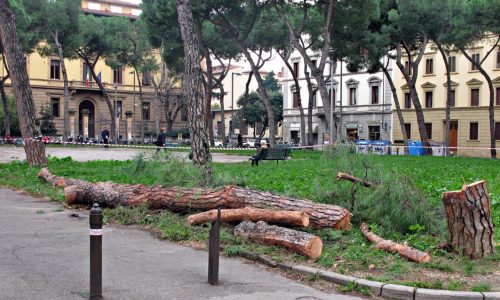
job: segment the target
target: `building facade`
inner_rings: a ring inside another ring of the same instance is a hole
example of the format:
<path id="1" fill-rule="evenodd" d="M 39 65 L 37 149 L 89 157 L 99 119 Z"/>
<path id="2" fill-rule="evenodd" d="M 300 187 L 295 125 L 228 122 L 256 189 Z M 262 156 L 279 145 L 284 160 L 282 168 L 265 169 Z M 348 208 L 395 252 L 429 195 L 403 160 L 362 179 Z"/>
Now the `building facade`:
<path id="1" fill-rule="evenodd" d="M 330 95 L 335 103 L 334 118 L 337 124 L 337 131 L 339 140 L 390 140 L 392 127 L 391 116 L 392 95 L 385 76 L 382 72 L 371 74 L 365 71 L 353 73 L 348 72 L 344 63 L 338 62 L 332 80 L 328 80 L 327 85 Z M 307 116 L 309 94 L 305 76 L 304 59 L 295 51 L 290 59 L 290 63 L 297 75 L 300 87 L 296 88 L 291 72 L 286 68 L 282 82 L 282 90 L 284 98 L 283 111 L 284 122 L 283 137 L 285 142 L 300 143 L 300 116 L 298 98 L 296 93 L 300 93 L 303 110 Z M 316 91 L 313 97 L 312 121 L 313 125 L 313 144 L 323 144 L 329 142 L 330 128 L 327 128 L 329 116 L 326 117 L 319 91 Z M 325 79 L 330 77 L 330 67 L 327 63 L 324 73 Z M 316 81 L 311 77 L 313 87 L 317 89 Z M 313 61 L 317 61 L 319 57 L 315 60 L 313 56 Z M 306 134 L 308 129 L 306 125 Z"/>
<path id="2" fill-rule="evenodd" d="M 146 136 L 156 136 L 158 127 L 166 126 L 165 109 L 162 101 L 157 100 L 154 96 L 154 89 L 150 82 L 140 75 L 138 79 L 133 69 L 124 66 L 113 69 L 105 64 L 104 59 L 100 59 L 95 67 L 95 72 L 101 76 L 101 80 L 111 99 L 113 108 L 117 109 L 117 117 L 113 118 L 106 102 L 98 86 L 89 75 L 86 64 L 80 59 L 65 60 L 71 97 L 69 104 L 69 135 L 73 138 L 81 137 L 85 139 L 99 139 L 101 131 L 106 127 L 110 129 L 111 123 L 115 122 L 117 130 L 117 136 L 110 139 L 132 140 L 139 139 L 142 130 Z M 53 120 L 58 136 L 62 136 L 64 132 L 64 85 L 59 57 L 55 56 L 42 57 L 37 51 L 26 55 L 26 66 L 33 94 L 36 111 L 38 118 L 43 107 L 48 107 L 52 110 Z M 90 13 L 100 16 L 124 16 L 134 19 L 140 14 L 140 5 L 117 0 L 97 1 L 84 1 L 81 6 L 84 13 Z M 173 129 L 187 128 L 187 113 L 181 110 L 173 124 Z M 8 74 L 6 68 L 0 61 L 0 77 L 2 78 Z M 180 97 L 179 89 L 173 88 L 171 97 Z M 6 80 L 6 92 L 10 94 L 10 80 Z M 142 86 L 142 98 L 139 92 L 139 82 Z"/>
<path id="3" fill-rule="evenodd" d="M 459 51 L 454 51 L 449 54 L 448 62 L 450 66 L 452 94 L 451 109 L 451 129 L 449 135 L 451 151 L 454 155 L 475 156 L 490 156 L 489 101 L 489 90 L 487 82 L 481 73 Z M 447 94 L 447 82 L 445 65 L 440 54 L 432 43 L 427 48 L 420 64 L 417 80 L 417 90 L 422 106 L 428 135 L 431 143 L 442 144 L 444 140 L 445 130 L 445 113 Z M 399 94 L 405 125 L 410 139 L 416 140 L 420 139 L 415 111 L 409 95 L 409 90 L 401 72 L 396 68 L 394 75 L 394 81 Z M 494 111 L 496 128 L 495 133 L 496 140 L 500 142 L 500 48 L 496 47 L 481 65 L 493 80 L 495 99 Z M 466 50 L 473 59 L 481 61 L 492 47 L 498 37 L 491 37 Z M 394 127 L 394 139 L 402 139 L 401 129 L 399 125 Z M 394 124 L 399 124 L 399 120 L 395 110 L 393 112 Z"/>

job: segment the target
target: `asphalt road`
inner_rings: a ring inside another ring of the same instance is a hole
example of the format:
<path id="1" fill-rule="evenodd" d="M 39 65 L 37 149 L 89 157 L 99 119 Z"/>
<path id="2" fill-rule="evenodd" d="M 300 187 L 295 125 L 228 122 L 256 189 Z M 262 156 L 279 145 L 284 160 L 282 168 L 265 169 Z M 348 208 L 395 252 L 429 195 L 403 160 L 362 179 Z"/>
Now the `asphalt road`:
<path id="1" fill-rule="evenodd" d="M 122 160 L 133 159 L 135 155 L 142 152 L 150 155 L 155 152 L 155 148 L 113 148 L 105 149 L 101 146 L 83 146 L 79 148 L 69 147 L 46 147 L 46 154 L 55 157 L 62 158 L 70 156 L 76 161 L 103 160 Z M 20 147 L 15 147 L 10 145 L 0 146 L 0 163 L 4 163 L 16 160 L 25 160 L 26 158 L 24 148 Z M 234 163 L 247 161 L 250 156 L 229 155 L 222 153 L 212 153 L 212 157 L 214 162 Z M 173 152 L 177 155 L 187 157 L 188 152 Z"/>
<path id="2" fill-rule="evenodd" d="M 207 284 L 207 252 L 196 250 L 170 242 L 155 239 L 147 232 L 116 226 L 106 226 L 103 231 L 103 294 L 105 299 L 231 299 L 239 300 L 248 299 L 256 300 L 267 299 L 311 300 L 316 299 L 360 299 L 349 296 L 324 293 L 268 271 L 264 267 L 239 259 L 221 257 L 220 266 L 220 286 L 211 286 Z M 74 211 L 64 210 L 60 204 L 18 194 L 7 189 L 0 189 L 0 299 L 83 299 L 88 297 L 89 281 L 89 236 L 88 215 L 79 212 L 79 217 L 70 217 Z"/>

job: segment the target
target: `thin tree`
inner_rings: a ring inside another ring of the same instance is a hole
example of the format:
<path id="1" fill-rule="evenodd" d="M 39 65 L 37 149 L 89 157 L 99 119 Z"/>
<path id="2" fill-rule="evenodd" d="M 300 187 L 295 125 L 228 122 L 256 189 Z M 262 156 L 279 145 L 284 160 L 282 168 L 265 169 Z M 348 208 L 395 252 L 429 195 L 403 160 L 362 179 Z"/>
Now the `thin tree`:
<path id="1" fill-rule="evenodd" d="M 14 96 L 16 100 L 16 106 L 18 113 L 21 132 L 25 143 L 25 150 L 28 163 L 31 166 L 46 166 L 48 162 L 45 153 L 45 147 L 42 141 L 33 139 L 40 134 L 35 125 L 35 110 L 32 93 L 27 72 L 25 66 L 26 63 L 19 38 L 16 31 L 16 27 L 15 18 L 8 0 L 0 0 L 0 38 L 3 45 L 7 63 L 10 68 L 10 72 Z"/>
<path id="2" fill-rule="evenodd" d="M 211 182 L 211 156 L 209 152 L 209 143 L 205 125 L 205 107 L 204 102 L 205 98 L 204 94 L 202 73 L 199 60 L 201 51 L 201 30 L 196 24 L 194 20 L 190 2 L 189 0 L 176 0 L 176 6 L 179 24 L 183 41 L 184 49 L 184 63 L 185 67 L 182 84 L 183 94 L 187 98 L 188 104 L 189 128 L 191 140 L 192 159 L 195 164 L 206 168 L 206 182 Z"/>

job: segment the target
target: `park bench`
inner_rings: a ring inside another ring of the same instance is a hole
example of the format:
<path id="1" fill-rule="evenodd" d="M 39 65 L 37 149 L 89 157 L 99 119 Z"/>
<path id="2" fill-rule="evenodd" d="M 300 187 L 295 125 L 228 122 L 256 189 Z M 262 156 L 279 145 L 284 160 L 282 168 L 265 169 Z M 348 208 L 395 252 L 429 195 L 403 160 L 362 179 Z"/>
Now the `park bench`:
<path id="1" fill-rule="evenodd" d="M 265 149 L 259 150 L 263 152 L 260 156 L 260 160 L 276 160 L 277 164 L 280 160 L 286 161 L 289 158 L 290 154 L 290 149 L 286 148 L 267 148 L 269 149 Z M 258 161 L 256 161 L 256 155 L 250 159 L 258 165 Z"/>

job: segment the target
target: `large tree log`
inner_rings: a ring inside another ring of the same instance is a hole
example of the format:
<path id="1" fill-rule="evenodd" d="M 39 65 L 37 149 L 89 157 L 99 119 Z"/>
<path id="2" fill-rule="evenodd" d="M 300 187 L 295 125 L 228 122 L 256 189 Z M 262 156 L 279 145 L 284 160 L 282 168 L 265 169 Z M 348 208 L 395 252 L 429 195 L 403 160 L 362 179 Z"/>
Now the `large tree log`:
<path id="1" fill-rule="evenodd" d="M 262 221 L 255 223 L 248 221 L 244 221 L 234 228 L 234 234 L 237 236 L 241 236 L 250 239 L 248 240 L 259 242 L 268 245 L 275 245 L 283 247 L 306 256 L 314 260 L 321 256 L 323 244 L 320 238 L 312 234 L 304 232 L 267 224 L 266 222 Z"/>
<path id="2" fill-rule="evenodd" d="M 221 221 L 225 223 L 237 223 L 246 220 L 255 222 L 260 221 L 264 221 L 268 223 L 279 224 L 291 226 L 307 227 L 309 224 L 309 217 L 307 213 L 299 211 L 281 211 L 265 209 L 259 209 L 248 207 L 240 209 L 225 209 L 221 210 Z M 196 225 L 215 221 L 217 217 L 217 210 L 211 210 L 209 211 L 192 215 L 188 217 L 188 223 L 191 225 Z"/>
<path id="3" fill-rule="evenodd" d="M 113 207 L 118 205 L 131 206 L 146 204 L 150 209 L 166 209 L 176 212 L 195 210 L 200 210 L 204 211 L 219 208 L 240 208 L 249 207 L 274 210 L 288 210 L 306 212 L 309 216 L 311 226 L 315 228 L 333 228 L 341 230 L 350 228 L 350 214 L 348 210 L 339 206 L 316 203 L 306 200 L 285 197 L 265 192 L 257 191 L 234 186 L 227 186 L 217 189 L 199 189 L 163 188 L 159 186 L 149 187 L 140 184 L 132 185 L 103 182 L 91 183 L 83 181 L 74 181 L 55 176 L 49 176 L 50 172 L 42 169 L 39 176 L 53 184 L 57 182 L 66 184 L 64 191 L 67 204 L 79 203 L 84 204 L 98 203 L 103 206 Z"/>
<path id="4" fill-rule="evenodd" d="M 365 237 L 370 241 L 374 243 L 376 248 L 384 250 L 390 252 L 398 252 L 402 256 L 411 260 L 419 263 L 424 262 L 430 262 L 431 258 L 428 253 L 423 252 L 406 245 L 399 244 L 392 241 L 383 239 L 374 233 L 369 230 L 367 224 L 361 223 L 361 230 Z"/>
<path id="5" fill-rule="evenodd" d="M 466 255 L 472 259 L 478 259 L 484 257 L 485 255 L 493 253 L 494 249 L 493 244 L 493 225 L 491 217 L 490 199 L 486 187 L 486 182 L 483 180 L 468 185 L 464 185 L 460 191 L 443 192 L 442 199 L 445 207 L 449 232 L 451 239 L 451 243 L 454 248 L 462 251 Z"/>

